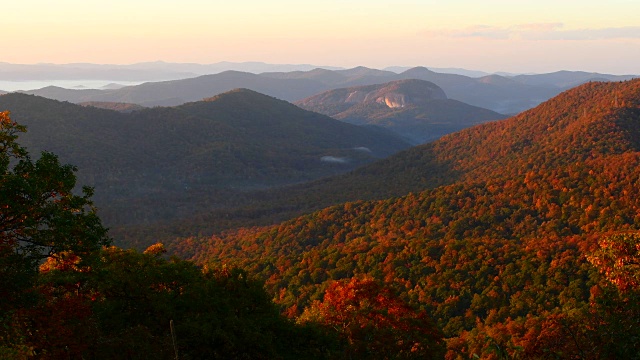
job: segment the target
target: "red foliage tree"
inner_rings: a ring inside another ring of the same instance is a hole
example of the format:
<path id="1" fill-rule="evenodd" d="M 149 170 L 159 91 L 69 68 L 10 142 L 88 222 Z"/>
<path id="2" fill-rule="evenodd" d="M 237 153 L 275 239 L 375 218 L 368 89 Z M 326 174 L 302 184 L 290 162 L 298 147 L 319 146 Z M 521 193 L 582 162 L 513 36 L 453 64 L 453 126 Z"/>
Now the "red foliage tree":
<path id="1" fill-rule="evenodd" d="M 398 298 L 388 289 L 381 286 L 370 278 L 361 279 L 353 278 L 348 281 L 335 282 L 330 285 L 325 294 L 323 302 L 316 302 L 298 319 L 303 322 L 316 322 L 335 329 L 345 337 L 349 344 L 347 358 L 401 359 L 416 358 L 443 358 L 445 347 L 442 332 L 432 323 L 425 311 L 417 311 Z"/>

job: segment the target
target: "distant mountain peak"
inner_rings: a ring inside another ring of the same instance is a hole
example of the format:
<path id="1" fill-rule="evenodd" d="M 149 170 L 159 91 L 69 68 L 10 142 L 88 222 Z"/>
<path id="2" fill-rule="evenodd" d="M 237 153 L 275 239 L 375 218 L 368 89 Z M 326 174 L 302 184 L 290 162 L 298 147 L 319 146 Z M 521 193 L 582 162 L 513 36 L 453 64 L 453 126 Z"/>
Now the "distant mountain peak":
<path id="1" fill-rule="evenodd" d="M 413 73 L 436 73 L 426 67 L 422 66 L 418 66 L 409 69 L 401 73 L 402 74 L 407 75 Z"/>

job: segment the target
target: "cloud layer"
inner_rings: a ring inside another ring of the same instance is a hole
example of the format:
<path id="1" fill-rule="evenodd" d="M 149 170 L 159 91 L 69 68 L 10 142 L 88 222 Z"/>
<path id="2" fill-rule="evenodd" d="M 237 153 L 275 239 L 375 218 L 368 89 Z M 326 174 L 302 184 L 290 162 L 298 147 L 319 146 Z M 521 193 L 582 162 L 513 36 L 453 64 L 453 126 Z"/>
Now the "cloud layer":
<path id="1" fill-rule="evenodd" d="M 579 29 L 564 29 L 564 24 L 560 23 L 536 23 L 534 24 L 523 24 L 506 27 L 502 27 L 482 25 L 476 25 L 461 29 L 451 29 L 429 30 L 424 33 L 428 36 L 436 36 L 458 38 L 476 38 L 505 40 L 510 39 L 537 40 L 565 40 L 574 41 L 597 40 L 626 39 L 640 39 L 640 26 L 615 27 L 603 28 Z"/>

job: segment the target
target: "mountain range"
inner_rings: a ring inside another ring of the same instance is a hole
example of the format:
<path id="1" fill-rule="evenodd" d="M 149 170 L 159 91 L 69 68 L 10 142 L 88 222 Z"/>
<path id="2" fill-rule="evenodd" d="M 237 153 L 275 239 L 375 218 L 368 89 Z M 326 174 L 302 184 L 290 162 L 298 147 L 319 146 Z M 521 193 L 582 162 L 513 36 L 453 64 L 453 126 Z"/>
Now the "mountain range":
<path id="1" fill-rule="evenodd" d="M 377 125 L 392 130 L 415 144 L 419 144 L 434 140 L 442 136 L 483 122 L 501 119 L 506 116 L 489 110 L 465 104 L 459 101 L 449 99 L 441 88 L 431 82 L 410 79 L 394 81 L 389 83 L 331 90 L 296 102 L 297 105 L 305 109 L 321 113 L 346 122 L 359 125 Z"/>
<path id="2" fill-rule="evenodd" d="M 126 65 L 80 63 L 58 64 L 13 64 L 0 61 L 0 81 L 51 80 L 105 80 L 109 79 L 115 81 L 158 81 L 194 77 L 201 75 L 214 74 L 230 70 L 253 73 L 276 72 L 309 71 L 318 68 L 333 70 L 345 70 L 341 67 L 304 64 L 275 64 L 260 62 L 234 62 L 224 61 L 210 64 L 188 63 L 173 63 L 160 61 L 130 64 Z M 473 77 L 481 77 L 491 74 L 486 72 L 459 68 L 429 68 L 435 72 L 457 74 Z M 382 70 L 400 73 L 411 68 L 406 66 L 391 66 Z"/>
<path id="3" fill-rule="evenodd" d="M 533 107 L 565 90 L 582 83 L 595 80 L 618 81 L 632 79 L 633 75 L 621 76 L 592 73 L 566 71 L 548 74 L 536 75 L 520 75 L 516 77 L 509 77 L 498 75 L 490 75 L 477 78 L 455 74 L 438 73 L 424 67 L 413 67 L 398 74 L 393 72 L 357 67 L 352 69 L 331 71 L 320 69 L 305 72 L 271 73 L 264 73 L 260 75 L 284 79 L 311 79 L 321 82 L 332 89 L 366 85 L 379 84 L 402 79 L 415 79 L 429 81 L 442 88 L 449 98 L 504 114 L 514 114 Z"/>
<path id="4" fill-rule="evenodd" d="M 575 85 L 593 80 L 619 81 L 629 79 L 634 76 L 618 76 L 602 74 L 574 72 L 563 72 L 539 75 L 522 75 L 514 77 L 495 75 L 474 78 L 462 75 L 438 73 L 423 67 L 417 67 L 398 73 L 361 67 L 343 70 L 315 69 L 307 71 L 269 72 L 258 74 L 235 71 L 226 71 L 221 73 L 171 81 L 152 82 L 110 90 L 72 90 L 55 87 L 26 91 L 28 93 L 63 101 L 68 101 L 76 103 L 93 101 L 134 103 L 144 106 L 173 106 L 192 101 L 196 101 L 237 88 L 246 88 L 288 101 L 297 101 L 324 91 L 341 88 L 377 84 L 406 79 L 418 79 L 432 82 L 442 88 L 449 98 L 504 114 L 514 114 L 530 108 Z"/>

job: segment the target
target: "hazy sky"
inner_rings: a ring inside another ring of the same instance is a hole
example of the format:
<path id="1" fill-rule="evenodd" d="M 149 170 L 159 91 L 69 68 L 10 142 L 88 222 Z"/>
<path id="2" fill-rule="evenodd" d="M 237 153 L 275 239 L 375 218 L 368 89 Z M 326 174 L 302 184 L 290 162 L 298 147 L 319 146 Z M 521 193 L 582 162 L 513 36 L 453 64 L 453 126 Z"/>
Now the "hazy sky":
<path id="1" fill-rule="evenodd" d="M 379 68 L 394 65 L 410 66 L 457 67 L 489 71 L 547 72 L 561 69 L 640 74 L 640 0 L 537 0 L 533 1 L 505 0 L 387 1 L 369 0 L 279 1 L 229 0 L 152 0 L 3 0 L 0 39 L 3 49 L 0 61 L 16 63 L 59 63 L 82 62 L 125 64 L 148 61 L 212 63 L 222 61 L 258 61 L 295 64 L 305 63 L 350 67 L 360 65 Z"/>

